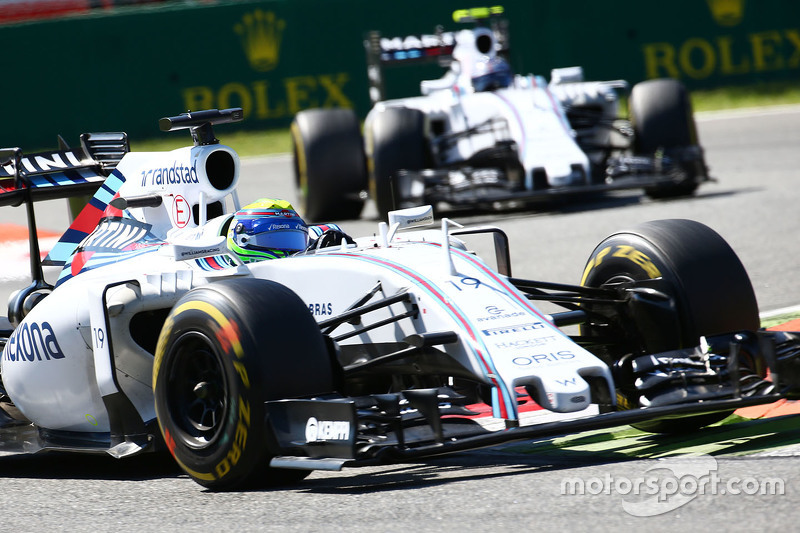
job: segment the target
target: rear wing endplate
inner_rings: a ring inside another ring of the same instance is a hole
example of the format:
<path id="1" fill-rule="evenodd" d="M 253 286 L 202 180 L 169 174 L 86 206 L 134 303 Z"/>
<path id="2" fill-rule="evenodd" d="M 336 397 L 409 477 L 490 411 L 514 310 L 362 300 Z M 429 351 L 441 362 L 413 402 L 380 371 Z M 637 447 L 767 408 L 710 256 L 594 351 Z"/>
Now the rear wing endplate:
<path id="1" fill-rule="evenodd" d="M 58 150 L 25 155 L 20 148 L 0 148 L 0 206 L 17 206 L 28 200 L 37 201 L 93 194 L 129 150 L 127 134 L 120 133 L 93 133 L 80 135 L 81 147 L 74 149 L 68 147 L 60 140 L 61 148 Z"/>

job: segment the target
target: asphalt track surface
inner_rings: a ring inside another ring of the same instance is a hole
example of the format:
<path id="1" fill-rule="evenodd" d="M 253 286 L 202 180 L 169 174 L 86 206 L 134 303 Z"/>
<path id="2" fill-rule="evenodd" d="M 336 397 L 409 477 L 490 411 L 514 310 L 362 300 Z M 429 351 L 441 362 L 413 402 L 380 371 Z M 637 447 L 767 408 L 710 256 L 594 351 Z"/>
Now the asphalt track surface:
<path id="1" fill-rule="evenodd" d="M 120 462 L 104 456 L 49 455 L 0 457 L 0 523 L 6 531 L 40 530 L 329 531 L 490 531 L 515 528 L 580 531 L 701 529 L 705 527 L 728 531 L 795 531 L 800 501 L 800 418 L 780 417 L 703 430 L 684 440 L 639 434 L 627 428 L 467 453 L 421 463 L 313 473 L 300 485 L 283 489 L 218 494 L 207 492 L 184 476 L 167 457 L 142 457 Z M 700 136 L 713 175 L 720 181 L 702 186 L 695 198 L 652 203 L 637 192 L 532 210 L 498 213 L 451 213 L 458 222 L 496 224 L 510 235 L 514 276 L 577 283 L 589 253 L 607 234 L 643 221 L 664 218 L 691 218 L 708 224 L 728 240 L 750 273 L 762 312 L 777 310 L 800 303 L 798 185 L 800 158 L 800 107 L 750 113 L 706 115 L 699 119 Z M 294 199 L 287 156 L 245 160 L 240 195 L 244 202 L 264 195 Z M 40 228 L 60 230 L 67 221 L 60 203 L 40 206 Z M 377 226 L 368 208 L 365 220 L 342 224 L 350 234 L 372 233 Z M 658 475 L 658 492 L 641 490 L 637 496 L 630 487 Z M 4 209 L 0 222 L 21 222 L 22 210 Z M 699 455 L 685 463 L 669 456 L 687 453 Z M 565 490 L 580 481 L 585 485 L 583 495 Z M 8 280 L 0 287 L 7 292 L 20 281 Z M 764 488 L 768 494 L 747 494 Z M 675 496 L 673 480 L 681 483 Z M 711 478 L 715 483 L 697 484 Z"/>

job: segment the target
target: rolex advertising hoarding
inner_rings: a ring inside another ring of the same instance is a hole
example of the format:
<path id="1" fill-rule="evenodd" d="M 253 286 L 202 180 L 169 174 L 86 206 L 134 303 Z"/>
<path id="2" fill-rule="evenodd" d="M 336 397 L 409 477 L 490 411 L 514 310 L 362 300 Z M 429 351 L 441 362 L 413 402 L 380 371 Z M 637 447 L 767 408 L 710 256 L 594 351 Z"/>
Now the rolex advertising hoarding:
<path id="1" fill-rule="evenodd" d="M 245 122 L 228 128 L 264 129 L 287 126 L 296 112 L 313 107 L 354 107 L 362 117 L 370 107 L 364 41 L 369 30 L 380 30 L 385 37 L 434 35 L 438 25 L 446 32 L 464 27 L 452 21 L 453 10 L 472 6 L 459 1 L 372 2 L 364 0 L 263 0 L 259 1 L 182 4 L 112 10 L 96 14 L 0 26 L 0 43 L 7 61 L 2 88 L 0 146 L 22 146 L 24 150 L 52 147 L 58 133 L 74 143 L 81 132 L 125 130 L 134 140 L 172 135 L 158 132 L 157 119 L 191 109 L 243 107 Z M 587 79 L 625 79 L 631 84 L 648 78 L 669 77 L 680 79 L 691 89 L 800 78 L 800 2 L 789 0 L 674 0 L 670 3 L 621 0 L 611 3 L 586 0 L 517 0 L 502 2 L 510 33 L 509 47 L 514 70 L 548 76 L 552 68 L 582 65 Z M 444 70 L 436 65 L 388 68 L 384 75 L 387 98 L 418 94 L 419 80 L 439 77 Z"/>

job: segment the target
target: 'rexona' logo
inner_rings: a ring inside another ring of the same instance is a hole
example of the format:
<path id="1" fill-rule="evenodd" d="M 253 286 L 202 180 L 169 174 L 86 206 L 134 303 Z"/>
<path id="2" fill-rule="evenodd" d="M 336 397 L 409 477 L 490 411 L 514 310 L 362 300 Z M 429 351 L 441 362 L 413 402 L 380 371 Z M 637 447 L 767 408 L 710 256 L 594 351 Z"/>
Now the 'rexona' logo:
<path id="1" fill-rule="evenodd" d="M 66 356 L 61 349 L 52 326 L 47 322 L 38 323 L 34 322 L 25 322 L 16 329 L 9 338 L 2 355 L 6 361 L 25 361 L 29 362 L 56 359 L 62 359 Z"/>
<path id="2" fill-rule="evenodd" d="M 240 37 L 244 51 L 252 68 L 258 71 L 264 72 L 272 70 L 277 66 L 279 58 L 280 43 L 286 22 L 277 18 L 273 12 L 265 12 L 258 9 L 243 16 L 242 21 L 234 26 L 234 30 Z"/>
<path id="3" fill-rule="evenodd" d="M 722 26 L 735 26 L 739 24 L 743 18 L 744 6 L 745 0 L 707 0 L 710 10 L 715 21 Z"/>

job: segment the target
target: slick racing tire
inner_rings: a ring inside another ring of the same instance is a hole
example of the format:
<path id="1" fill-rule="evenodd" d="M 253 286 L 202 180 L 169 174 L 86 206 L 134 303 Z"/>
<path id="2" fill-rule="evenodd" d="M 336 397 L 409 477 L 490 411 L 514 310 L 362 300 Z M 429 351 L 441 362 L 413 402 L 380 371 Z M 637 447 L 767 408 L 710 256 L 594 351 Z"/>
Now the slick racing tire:
<path id="1" fill-rule="evenodd" d="M 266 280 L 250 278 L 215 282 L 189 292 L 180 299 L 169 313 L 158 340 L 153 369 L 153 384 L 157 418 L 166 445 L 183 470 L 198 483 L 212 490 L 225 490 L 298 482 L 307 475 L 307 471 L 269 468 L 270 446 L 274 441 L 266 423 L 265 401 L 327 393 L 333 390 L 331 362 L 320 330 L 302 300 L 285 286 Z"/>
<path id="2" fill-rule="evenodd" d="M 380 219 L 385 220 L 389 211 L 399 208 L 401 200 L 397 183 L 397 171 L 402 170 L 416 171 L 425 168 L 428 158 L 424 130 L 425 120 L 422 112 L 415 109 L 389 107 L 375 112 L 369 131 L 365 131 L 368 144 L 372 146 L 372 153 L 368 162 L 369 174 L 369 188 L 371 197 L 375 203 Z"/>
<path id="3" fill-rule="evenodd" d="M 367 188 L 366 162 L 359 121 L 352 109 L 313 109 L 299 112 L 291 125 L 295 182 L 300 202 L 300 209 L 307 222 L 322 222 L 359 218 L 364 204 L 362 193 Z"/>
<path id="4" fill-rule="evenodd" d="M 602 287 L 626 282 L 660 278 L 664 281 L 656 289 L 666 293 L 675 303 L 674 311 L 660 320 L 647 321 L 639 316 L 628 316 L 620 312 L 599 323 L 581 326 L 581 335 L 619 339 L 623 340 L 597 352 L 611 366 L 628 352 L 640 355 L 698 346 L 700 337 L 739 331 L 756 331 L 760 326 L 757 301 L 749 278 L 739 258 L 722 237 L 707 226 L 691 220 L 673 219 L 648 222 L 629 230 L 611 235 L 597 246 L 587 262 L 581 284 L 590 287 Z M 728 412 L 684 418 L 659 420 L 640 423 L 634 426 L 645 431 L 669 433 L 689 431 L 725 418 Z M 622 382 L 617 389 L 618 405 L 623 407 L 637 400 L 627 400 Z M 603 311 L 588 305 L 588 312 Z"/>
<path id="5" fill-rule="evenodd" d="M 678 160 L 685 176 L 676 183 L 644 189 L 646 194 L 653 198 L 662 198 L 691 195 L 698 188 L 698 178 L 705 175 L 706 169 L 698 139 L 696 126 L 689 97 L 685 88 L 679 81 L 671 79 L 653 79 L 636 84 L 632 89 L 629 101 L 629 113 L 634 132 L 634 154 L 650 157 L 660 153 Z"/>

